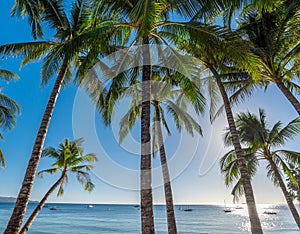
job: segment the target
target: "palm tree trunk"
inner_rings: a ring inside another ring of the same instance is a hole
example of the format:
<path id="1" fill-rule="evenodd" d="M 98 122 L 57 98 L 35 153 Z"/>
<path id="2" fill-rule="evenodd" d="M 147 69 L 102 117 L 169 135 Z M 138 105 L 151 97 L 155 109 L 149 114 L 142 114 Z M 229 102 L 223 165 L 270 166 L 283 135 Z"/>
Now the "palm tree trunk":
<path id="1" fill-rule="evenodd" d="M 289 89 L 286 87 L 282 81 L 283 80 L 277 79 L 276 78 L 275 82 L 277 86 L 281 91 L 284 95 L 289 101 L 293 106 L 295 110 L 296 110 L 300 117 L 300 104 L 299 102 Z"/>
<path id="2" fill-rule="evenodd" d="M 19 234 L 26 234 L 26 233 L 29 229 L 41 210 L 45 204 L 49 197 L 55 190 L 63 181 L 65 175 L 63 174 L 59 179 L 48 191 L 39 203 L 35 209 L 27 220 L 25 224 L 23 226 Z"/>
<path id="3" fill-rule="evenodd" d="M 231 108 L 230 104 L 229 99 L 219 75 L 216 70 L 212 67 L 209 68 L 215 77 L 218 86 L 224 103 L 227 119 L 229 126 L 233 144 L 237 157 L 238 165 L 242 180 L 248 211 L 250 220 L 251 228 L 251 232 L 254 234 L 261 234 L 263 233 L 259 217 L 257 212 L 255 200 L 253 191 L 249 175 L 247 171 L 246 165 L 243 152 L 240 143 Z"/>
<path id="4" fill-rule="evenodd" d="M 38 132 L 33 148 L 33 149 L 26 171 L 24 179 L 15 204 L 14 209 L 7 226 L 4 234 L 14 234 L 18 233 L 21 227 L 24 216 L 28 203 L 30 195 L 33 185 L 37 168 L 40 160 L 41 154 L 53 111 L 64 79 L 67 71 L 68 63 L 64 62 L 61 67 L 56 80 L 45 110 Z"/>
<path id="5" fill-rule="evenodd" d="M 267 160 L 269 161 L 271 167 L 275 174 L 275 177 L 278 182 L 281 189 L 283 193 L 289 208 L 298 227 L 300 230 L 300 218 L 297 210 L 294 204 L 290 194 L 289 194 L 280 174 L 276 165 L 271 158 Z"/>
<path id="6" fill-rule="evenodd" d="M 157 129 L 158 139 L 160 154 L 160 158 L 162 169 L 164 184 L 164 188 L 166 204 L 166 209 L 168 225 L 168 233 L 171 234 L 177 234 L 177 231 L 176 222 L 174 210 L 173 199 L 172 191 L 170 179 L 168 166 L 163 139 L 161 124 L 160 111 L 158 107 L 156 105 L 155 110 L 156 108 L 155 113 L 156 117 L 155 117 L 157 124 Z"/>
<path id="7" fill-rule="evenodd" d="M 141 125 L 141 162 L 140 166 L 141 172 L 140 176 L 140 180 L 141 208 L 141 226 L 143 234 L 155 234 L 154 223 L 153 207 L 152 188 L 152 166 L 151 149 L 150 145 L 151 141 L 150 132 L 150 94 L 151 90 L 150 86 L 151 78 L 150 52 L 148 44 L 149 44 L 149 39 L 147 37 L 143 39 L 143 60 L 142 85 L 142 102 Z"/>

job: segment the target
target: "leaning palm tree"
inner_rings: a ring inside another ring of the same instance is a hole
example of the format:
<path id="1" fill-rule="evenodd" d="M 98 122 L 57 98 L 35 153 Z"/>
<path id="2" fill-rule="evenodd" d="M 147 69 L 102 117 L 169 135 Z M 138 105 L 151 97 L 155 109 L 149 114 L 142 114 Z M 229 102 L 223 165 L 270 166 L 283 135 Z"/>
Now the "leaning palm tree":
<path id="1" fill-rule="evenodd" d="M 287 141 L 291 140 L 300 133 L 300 118 L 295 119 L 283 127 L 280 121 L 277 122 L 271 127 L 266 120 L 266 116 L 264 110 L 260 109 L 258 117 L 250 113 L 241 113 L 237 116 L 236 121 L 239 138 L 246 148 L 245 150 L 248 154 L 248 165 L 252 165 L 249 171 L 252 176 L 255 174 L 259 161 L 263 160 L 267 162 L 267 167 L 268 175 L 272 180 L 275 186 L 279 186 L 281 189 L 291 212 L 300 230 L 300 218 L 290 193 L 288 191 L 281 173 L 282 172 L 286 174 L 294 184 L 298 183 L 289 166 L 290 163 L 295 163 L 299 166 L 300 153 L 280 148 L 285 145 Z M 226 183 L 227 185 L 233 182 L 236 178 L 240 181 L 240 176 L 234 169 L 236 166 L 236 155 L 234 151 L 229 151 L 221 160 L 221 171 L 226 175 Z M 228 145 L 232 145 L 232 138 L 231 134 L 228 130 L 225 137 L 225 143 Z M 240 195 L 244 192 L 242 191 L 238 182 L 233 191 L 233 194 Z M 251 161 L 255 163 L 249 163 Z"/>
<path id="2" fill-rule="evenodd" d="M 194 131 L 202 134 L 201 128 L 195 119 L 187 111 L 189 101 L 184 94 L 184 92 L 180 89 L 173 88 L 170 84 L 160 81 L 160 77 L 155 77 L 159 79 L 159 80 L 151 82 L 151 87 L 152 93 L 150 102 L 154 109 L 153 119 L 154 123 L 152 130 L 152 152 L 153 156 L 159 150 L 163 177 L 168 227 L 168 233 L 177 233 L 176 220 L 174 210 L 172 190 L 166 153 L 162 129 L 162 125 L 170 136 L 171 133 L 166 119 L 165 109 L 170 113 L 178 130 L 181 131 L 184 127 L 193 137 Z M 119 133 L 120 141 L 121 143 L 136 123 L 137 119 L 140 117 L 141 113 L 142 88 L 140 82 L 134 86 L 126 88 L 121 95 L 122 96 L 130 97 L 132 100 L 128 111 L 120 121 L 120 131 Z"/>
<path id="3" fill-rule="evenodd" d="M 229 94 L 225 88 L 225 84 L 232 79 L 242 79 L 248 73 L 256 77 L 255 71 L 255 67 L 261 65 L 257 62 L 257 58 L 251 54 L 248 47 L 235 32 L 226 31 L 218 37 L 211 38 L 211 45 L 209 44 L 203 45 L 198 39 L 197 34 L 191 33 L 189 42 L 182 41 L 180 46 L 199 59 L 199 67 L 205 67 L 202 68 L 204 76 L 206 76 L 204 80 L 208 80 L 209 88 L 209 94 L 211 101 L 211 120 L 215 120 L 215 110 L 217 106 L 217 101 L 222 100 L 230 130 L 235 151 L 237 155 L 238 168 L 241 175 L 243 187 L 245 192 L 245 196 L 249 215 L 252 233 L 263 233 L 256 206 L 255 199 L 249 173 L 248 173 L 243 151 L 242 149 L 232 111 L 232 104 L 230 103 Z"/>
<path id="4" fill-rule="evenodd" d="M 97 161 L 96 155 L 91 153 L 84 155 L 84 151 L 82 146 L 83 138 L 80 138 L 73 141 L 69 141 L 68 139 L 64 139 L 64 143 L 60 144 L 58 148 L 48 147 L 43 150 L 42 157 L 47 157 L 55 160 L 50 169 L 42 170 L 37 175 L 42 177 L 44 173 L 48 173 L 53 174 L 60 172 L 61 174 L 58 180 L 54 184 L 47 192 L 32 213 L 23 226 L 19 233 L 23 234 L 27 232 L 36 218 L 50 196 L 59 186 L 57 196 L 62 196 L 64 191 L 63 185 L 67 183 L 68 179 L 68 174 L 75 174 L 78 181 L 83 185 L 85 190 L 90 192 L 94 189 L 94 185 L 91 180 L 89 172 L 93 167 L 92 164 Z"/>
<path id="5" fill-rule="evenodd" d="M 10 44 L 0 46 L 0 53 L 5 56 L 13 55 L 14 56 L 25 56 L 22 62 L 22 66 L 30 62 L 35 61 L 43 60 L 43 64 L 41 72 L 42 81 L 42 85 L 46 85 L 50 78 L 57 74 L 57 76 L 40 125 L 26 171 L 22 185 L 18 195 L 14 209 L 5 231 L 5 233 L 17 233 L 20 229 L 34 181 L 36 172 L 41 155 L 44 143 L 56 102 L 62 86 L 72 80 L 71 67 L 76 64 L 78 59 L 87 47 L 91 46 L 91 35 L 85 38 L 85 32 L 89 26 L 89 13 L 90 6 L 88 1 L 77 0 L 72 3 L 71 12 L 67 13 L 61 0 L 48 0 L 43 2 L 47 6 L 43 12 L 42 17 L 45 23 L 51 28 L 54 35 L 52 40 Z M 93 33 L 94 37 L 98 37 L 107 32 L 106 29 L 97 33 Z M 102 44 L 98 43 L 99 53 Z M 107 49 L 106 45 L 101 48 Z M 105 43 L 104 37 L 102 37 Z"/>
<path id="6" fill-rule="evenodd" d="M 20 113 L 20 109 L 17 103 L 5 95 L 1 93 L 0 94 L 0 128 L 4 130 L 10 130 L 15 127 L 16 123 L 16 115 Z M 0 70 L 0 78 L 3 80 L 7 82 L 18 79 L 17 75 L 7 70 L 1 69 Z M 0 150 L 0 165 L 5 169 L 6 165 L 3 153 L 1 149 Z M 3 140 L 3 136 L 0 132 L 0 139 Z"/>

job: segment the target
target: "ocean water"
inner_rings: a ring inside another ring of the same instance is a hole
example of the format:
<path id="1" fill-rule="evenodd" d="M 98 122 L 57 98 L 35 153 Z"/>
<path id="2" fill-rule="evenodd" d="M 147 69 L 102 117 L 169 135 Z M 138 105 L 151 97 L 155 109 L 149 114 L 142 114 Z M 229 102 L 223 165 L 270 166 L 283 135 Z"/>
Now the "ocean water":
<path id="1" fill-rule="evenodd" d="M 140 210 L 132 205 L 94 205 L 94 208 L 88 209 L 86 204 L 50 204 L 46 207 L 44 207 L 28 233 L 31 234 L 50 234 L 54 233 L 75 234 L 86 234 L 101 233 L 105 234 L 116 233 L 120 234 L 129 233 L 140 233 Z M 188 207 L 193 210 L 189 212 L 182 210 L 187 208 L 187 206 L 176 206 L 175 209 L 177 224 L 179 233 L 186 234 L 202 234 L 206 233 L 219 234 L 250 233 L 246 209 L 234 209 L 229 214 L 223 211 L 224 206 L 212 205 L 197 205 Z M 272 233 L 289 234 L 300 233 L 286 205 L 258 205 L 258 210 L 264 231 L 264 233 Z M 165 212 L 165 206 L 155 206 L 155 229 L 158 234 L 167 233 L 167 224 Z M 0 204 L 0 233 L 3 233 L 5 227 L 13 208 L 13 204 L 5 203 Z M 29 204 L 27 214 L 33 210 L 35 204 Z M 264 214 L 263 211 L 270 211 L 277 212 L 277 214 Z M 51 206 L 56 206 L 59 210 L 49 210 Z"/>

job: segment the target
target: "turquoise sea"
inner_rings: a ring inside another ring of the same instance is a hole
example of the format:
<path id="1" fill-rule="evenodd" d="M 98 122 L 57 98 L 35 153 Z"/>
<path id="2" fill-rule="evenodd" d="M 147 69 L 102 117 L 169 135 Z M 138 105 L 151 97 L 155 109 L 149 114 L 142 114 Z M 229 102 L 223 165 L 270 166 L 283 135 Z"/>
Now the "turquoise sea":
<path id="1" fill-rule="evenodd" d="M 48 204 L 41 212 L 28 233 L 35 234 L 54 234 L 58 233 L 71 234 L 86 234 L 101 233 L 105 234 L 116 233 L 120 234 L 127 233 L 140 233 L 140 210 L 133 205 L 93 205 L 93 208 L 87 208 L 87 204 Z M 202 234 L 206 233 L 219 234 L 249 233 L 249 224 L 245 207 L 242 209 L 232 209 L 233 211 L 227 214 L 223 210 L 224 206 L 212 205 L 194 205 L 188 207 L 193 210 L 189 212 L 182 210 L 188 208 L 183 205 L 181 206 L 176 206 L 176 216 L 178 228 L 178 232 L 184 234 Z M 300 233 L 288 209 L 285 205 L 258 205 L 258 210 L 265 233 L 274 233 L 287 234 Z M 167 226 L 164 206 L 155 205 L 155 225 L 156 233 L 167 233 Z M 5 203 L 0 204 L 0 233 L 3 233 L 6 224 L 13 208 L 13 204 Z M 36 204 L 29 204 L 28 212 L 29 214 Z M 276 214 L 264 214 L 264 211 L 270 211 L 278 213 Z M 52 206 L 56 206 L 59 210 L 50 210 Z"/>

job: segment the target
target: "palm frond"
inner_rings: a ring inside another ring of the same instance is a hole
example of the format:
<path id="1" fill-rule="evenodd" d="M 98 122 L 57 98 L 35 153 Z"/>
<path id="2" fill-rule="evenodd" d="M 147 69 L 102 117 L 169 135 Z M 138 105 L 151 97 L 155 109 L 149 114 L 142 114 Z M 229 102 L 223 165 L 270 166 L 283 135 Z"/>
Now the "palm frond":
<path id="1" fill-rule="evenodd" d="M 0 78 L 7 82 L 12 81 L 10 80 L 15 80 L 19 79 L 19 76 L 12 72 L 4 69 L 0 69 Z"/>

